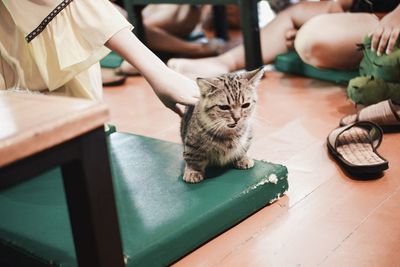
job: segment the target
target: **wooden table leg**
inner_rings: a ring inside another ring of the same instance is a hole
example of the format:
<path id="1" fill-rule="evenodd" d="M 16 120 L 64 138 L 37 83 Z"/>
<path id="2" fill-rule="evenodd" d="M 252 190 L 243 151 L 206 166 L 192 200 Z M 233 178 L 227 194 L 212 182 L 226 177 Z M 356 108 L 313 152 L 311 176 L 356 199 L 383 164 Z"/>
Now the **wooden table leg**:
<path id="1" fill-rule="evenodd" d="M 120 235 L 113 189 L 105 135 L 103 127 L 101 127 L 80 137 L 76 143 L 79 147 L 80 155 L 78 159 L 62 164 L 62 171 L 66 195 L 74 239 L 75 247 L 79 266 L 114 267 L 124 266 L 121 238 Z"/>
<path id="2" fill-rule="evenodd" d="M 241 26 L 243 34 L 245 54 L 246 68 L 248 70 L 252 70 L 261 67 L 263 64 L 262 59 L 260 39 L 260 35 L 258 15 L 258 10 L 257 6 L 258 0 L 240 0 L 239 5 L 241 21 Z"/>

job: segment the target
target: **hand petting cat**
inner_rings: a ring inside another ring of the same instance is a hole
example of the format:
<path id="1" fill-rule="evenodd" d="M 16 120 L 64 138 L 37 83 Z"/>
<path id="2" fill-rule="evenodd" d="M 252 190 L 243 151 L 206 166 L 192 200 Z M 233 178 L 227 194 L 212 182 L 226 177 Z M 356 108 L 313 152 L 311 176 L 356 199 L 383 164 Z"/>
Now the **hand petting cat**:
<path id="1" fill-rule="evenodd" d="M 170 69 L 164 74 L 166 78 L 158 79 L 150 81 L 149 82 L 158 97 L 165 106 L 173 111 L 182 117 L 184 112 L 182 105 L 186 106 L 189 105 L 194 105 L 198 102 L 200 94 L 196 82 Z"/>
<path id="2" fill-rule="evenodd" d="M 125 28 L 110 38 L 105 45 L 110 49 L 115 51 L 125 59 L 132 65 L 136 67 L 152 87 L 152 88 L 161 101 L 165 106 L 181 116 L 183 115 L 183 111 L 179 104 L 184 105 L 193 105 L 198 101 L 200 93 L 198 87 L 194 81 L 176 72 L 169 68 L 155 55 L 127 28 Z"/>

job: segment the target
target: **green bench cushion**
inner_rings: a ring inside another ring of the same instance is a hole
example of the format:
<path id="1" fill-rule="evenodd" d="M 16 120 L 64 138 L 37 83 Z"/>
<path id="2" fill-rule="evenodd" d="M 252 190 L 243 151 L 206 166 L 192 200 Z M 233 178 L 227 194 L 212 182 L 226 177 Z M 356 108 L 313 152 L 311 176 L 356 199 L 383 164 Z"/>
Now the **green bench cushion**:
<path id="1" fill-rule="evenodd" d="M 100 62 L 101 67 L 106 68 L 117 68 L 121 66 L 123 59 L 121 56 L 116 53 L 117 52 L 111 51 L 107 56 L 103 58 Z"/>
<path id="2" fill-rule="evenodd" d="M 145 137 L 128 134 L 114 133 L 109 136 L 109 143 L 114 185 L 124 250 L 127 260 L 127 266 L 165 266 L 175 261 L 217 235 L 283 195 L 288 188 L 286 167 L 257 160 L 254 168 L 247 170 L 224 169 L 208 171 L 206 180 L 199 184 L 187 184 L 182 181 L 183 164 L 181 145 Z M 0 241 L 10 249 L 16 249 L 41 260 L 45 264 L 59 266 L 76 266 L 74 249 L 60 173 L 60 169 L 54 169 L 36 178 L 0 193 Z M 277 175 L 277 184 L 269 182 L 270 175 Z M 4 253 L 4 248 L 0 253 L 0 258 L 6 259 L 10 255 Z M 22 257 L 12 260 L 20 261 Z"/>
<path id="3" fill-rule="evenodd" d="M 286 73 L 304 76 L 316 79 L 332 82 L 340 84 L 348 84 L 349 80 L 359 75 L 358 70 L 350 71 L 346 71 L 326 69 L 320 69 L 307 64 L 302 61 L 298 54 L 294 51 L 289 51 L 288 53 L 282 54 L 277 56 L 274 63 L 276 70 Z"/>

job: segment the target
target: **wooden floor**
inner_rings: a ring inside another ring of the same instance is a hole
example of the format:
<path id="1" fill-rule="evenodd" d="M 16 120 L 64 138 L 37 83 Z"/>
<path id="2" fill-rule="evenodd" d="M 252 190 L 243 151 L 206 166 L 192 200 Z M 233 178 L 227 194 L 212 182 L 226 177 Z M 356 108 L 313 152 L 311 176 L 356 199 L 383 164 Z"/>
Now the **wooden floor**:
<path id="1" fill-rule="evenodd" d="M 175 266 L 383 266 L 400 266 L 400 133 L 385 134 L 379 153 L 389 161 L 390 168 L 381 179 L 370 181 L 356 181 L 348 178 L 328 155 L 325 142 L 328 133 L 337 126 L 341 117 L 355 111 L 355 107 L 346 97 L 344 88 L 328 83 L 269 71 L 259 87 L 259 98 L 255 129 L 255 136 L 250 153 L 255 158 L 285 164 L 289 170 L 289 190 L 287 196 L 260 211 L 228 231 L 209 242 L 177 262 Z M 143 78 L 129 78 L 124 86 L 105 89 L 105 101 L 109 104 L 111 111 L 111 123 L 115 124 L 119 131 L 139 134 L 179 143 L 179 117 L 163 107 Z"/>

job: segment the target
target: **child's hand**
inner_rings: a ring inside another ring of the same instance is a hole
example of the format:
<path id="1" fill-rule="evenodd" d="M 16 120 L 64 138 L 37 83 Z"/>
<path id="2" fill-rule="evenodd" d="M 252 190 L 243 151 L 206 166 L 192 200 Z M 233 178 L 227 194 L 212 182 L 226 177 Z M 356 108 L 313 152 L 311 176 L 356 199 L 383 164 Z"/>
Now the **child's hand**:
<path id="1" fill-rule="evenodd" d="M 371 44 L 371 50 L 376 51 L 379 56 L 386 52 L 386 54 L 390 54 L 392 52 L 400 33 L 400 6 L 395 10 L 383 17 L 379 23 L 378 27 L 374 31 L 369 34 L 369 37 L 372 37 Z"/>
<path id="2" fill-rule="evenodd" d="M 197 102 L 200 95 L 197 84 L 192 80 L 176 72 L 169 68 L 155 55 L 131 32 L 129 28 L 125 28 L 114 35 L 105 43 L 107 47 L 115 51 L 127 60 L 132 66 L 136 67 L 149 83 L 156 94 L 165 106 L 169 108 L 181 116 L 183 115 L 183 109 L 177 104 L 186 105 L 193 105 Z"/>
<path id="3" fill-rule="evenodd" d="M 194 105 L 198 101 L 200 93 L 196 82 L 172 70 L 168 69 L 168 73 L 164 73 L 163 77 L 152 83 L 151 85 L 156 94 L 164 105 L 176 113 L 181 116 L 183 115 L 183 109 L 177 104 L 186 105 Z"/>

